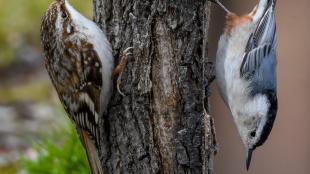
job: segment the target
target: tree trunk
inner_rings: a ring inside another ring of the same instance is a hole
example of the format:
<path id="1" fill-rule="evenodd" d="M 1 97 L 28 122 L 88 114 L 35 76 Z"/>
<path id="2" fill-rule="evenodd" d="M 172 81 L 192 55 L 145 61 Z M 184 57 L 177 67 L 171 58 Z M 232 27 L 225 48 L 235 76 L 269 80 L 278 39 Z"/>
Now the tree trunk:
<path id="1" fill-rule="evenodd" d="M 212 162 L 216 147 L 214 131 L 212 118 L 205 111 L 204 106 L 208 106 L 205 94 L 207 51 L 207 38 L 210 9 L 207 0 L 196 1 L 190 0 L 94 0 L 95 20 L 107 34 L 113 48 L 113 54 L 117 63 L 123 50 L 129 47 L 133 47 L 133 53 L 123 75 L 121 89 L 127 95 L 123 97 L 114 91 L 109 108 L 109 116 L 102 121 L 102 143 L 100 151 L 100 156 L 106 172 L 110 174 L 129 173 L 136 174 L 161 173 L 165 174 L 184 173 L 196 174 L 207 173 L 213 173 Z"/>

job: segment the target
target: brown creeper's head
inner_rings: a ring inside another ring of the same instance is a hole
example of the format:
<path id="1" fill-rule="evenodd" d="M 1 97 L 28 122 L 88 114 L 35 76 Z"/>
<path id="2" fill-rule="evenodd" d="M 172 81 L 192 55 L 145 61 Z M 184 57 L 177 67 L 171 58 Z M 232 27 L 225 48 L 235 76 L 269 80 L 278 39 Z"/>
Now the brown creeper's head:
<path id="1" fill-rule="evenodd" d="M 53 44 L 59 43 L 67 37 L 74 32 L 74 27 L 71 15 L 73 9 L 70 5 L 67 0 L 57 0 L 51 4 L 48 9 L 45 13 L 42 20 L 41 31 L 41 38 L 43 46 L 45 47 L 44 50 L 48 50 L 52 48 L 53 49 L 54 48 Z M 69 9 L 72 8 L 71 10 Z"/>

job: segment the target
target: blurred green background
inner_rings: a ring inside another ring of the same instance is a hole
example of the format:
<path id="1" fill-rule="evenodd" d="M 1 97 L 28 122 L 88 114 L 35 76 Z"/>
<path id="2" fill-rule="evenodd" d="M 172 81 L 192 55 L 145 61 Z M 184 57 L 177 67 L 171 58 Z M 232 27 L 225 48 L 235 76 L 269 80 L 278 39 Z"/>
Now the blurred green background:
<path id="1" fill-rule="evenodd" d="M 23 172 L 34 174 L 44 173 L 59 174 L 85 174 L 89 173 L 88 163 L 85 154 L 72 125 L 59 103 L 58 98 L 51 84 L 48 76 L 44 68 L 43 62 L 42 51 L 40 45 L 40 30 L 41 18 L 43 14 L 53 0 L 0 0 L 0 174 L 13 174 Z M 70 3 L 83 14 L 92 19 L 92 1 L 71 0 Z"/>

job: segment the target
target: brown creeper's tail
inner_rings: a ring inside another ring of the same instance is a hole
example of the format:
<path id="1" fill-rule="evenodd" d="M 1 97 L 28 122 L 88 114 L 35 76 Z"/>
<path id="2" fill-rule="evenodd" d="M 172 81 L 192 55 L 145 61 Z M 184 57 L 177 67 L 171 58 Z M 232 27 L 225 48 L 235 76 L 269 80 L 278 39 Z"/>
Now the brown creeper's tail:
<path id="1" fill-rule="evenodd" d="M 88 159 L 92 173 L 93 174 L 105 174 L 105 173 L 101 164 L 98 154 L 98 150 L 90 136 L 86 131 L 82 130 L 80 130 L 80 137 L 85 148 Z"/>
<path id="2" fill-rule="evenodd" d="M 125 95 L 120 89 L 122 75 L 126 66 L 128 62 L 128 56 L 132 54 L 130 51 L 130 50 L 134 48 L 132 47 L 128 47 L 128 48 L 124 50 L 120 61 L 119 63 L 114 70 L 112 74 L 112 77 L 113 79 L 117 77 L 117 90 L 122 96 L 126 96 Z"/>

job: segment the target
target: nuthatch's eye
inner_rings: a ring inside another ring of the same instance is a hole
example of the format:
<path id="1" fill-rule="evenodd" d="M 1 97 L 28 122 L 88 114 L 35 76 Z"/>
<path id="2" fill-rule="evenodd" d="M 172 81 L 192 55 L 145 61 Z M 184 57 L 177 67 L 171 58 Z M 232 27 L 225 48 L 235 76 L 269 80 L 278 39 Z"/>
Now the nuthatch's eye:
<path id="1" fill-rule="evenodd" d="M 66 16 L 68 16 L 66 12 L 62 12 L 62 18 L 64 18 L 64 19 L 68 17 Z"/>
<path id="2" fill-rule="evenodd" d="M 256 136 L 256 132 L 254 131 L 253 130 L 250 134 L 250 135 L 252 138 Z"/>

